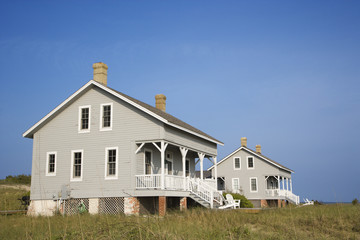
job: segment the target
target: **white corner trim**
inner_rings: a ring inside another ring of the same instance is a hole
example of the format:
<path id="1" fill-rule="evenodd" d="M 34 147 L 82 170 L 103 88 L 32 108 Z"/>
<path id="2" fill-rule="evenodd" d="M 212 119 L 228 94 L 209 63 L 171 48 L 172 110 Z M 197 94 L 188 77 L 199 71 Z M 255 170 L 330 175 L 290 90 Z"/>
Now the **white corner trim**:
<path id="1" fill-rule="evenodd" d="M 250 177 L 250 192 L 254 193 L 257 192 L 258 192 L 258 184 L 257 177 Z M 253 191 L 252 188 L 252 179 L 255 179 L 256 183 L 256 191 Z"/>
<path id="2" fill-rule="evenodd" d="M 55 151 L 51 152 L 47 152 L 46 155 L 46 170 L 45 175 L 48 176 L 56 176 L 57 162 L 57 152 Z M 52 153 L 53 155 L 54 153 L 55 157 L 54 171 L 53 173 L 49 173 L 49 157 Z"/>
<path id="3" fill-rule="evenodd" d="M 113 126 L 113 117 L 114 113 L 113 104 L 112 102 L 110 103 L 105 103 L 100 105 L 100 131 L 111 131 Z M 109 112 L 111 113 L 110 118 L 110 127 L 103 127 L 103 107 L 106 106 L 110 106 L 111 111 Z"/>
<path id="4" fill-rule="evenodd" d="M 252 156 L 247 156 L 246 160 L 247 158 L 247 168 L 248 170 L 252 170 L 255 169 L 255 158 Z M 249 158 L 252 158 L 253 160 L 253 167 L 249 167 Z"/>
<path id="5" fill-rule="evenodd" d="M 70 171 L 71 169 L 70 176 L 70 181 L 73 182 L 82 181 L 83 177 L 84 161 L 84 153 L 83 149 L 78 149 L 80 150 L 72 150 L 71 153 L 71 164 Z M 73 174 L 74 168 L 73 170 L 74 164 L 74 154 L 78 152 L 81 152 L 81 176 L 79 177 L 74 178 Z"/>
<path id="6" fill-rule="evenodd" d="M 241 157 L 233 157 L 233 170 L 237 170 L 235 171 L 241 170 Z M 236 168 L 235 159 L 239 159 L 239 168 Z"/>
<path id="7" fill-rule="evenodd" d="M 90 132 L 91 124 L 91 105 L 87 105 L 83 106 L 79 106 L 78 124 L 78 133 L 88 133 Z M 84 109 L 85 108 L 89 108 L 89 116 L 88 129 L 81 129 L 82 123 L 82 109 Z"/>
<path id="8" fill-rule="evenodd" d="M 119 155 L 118 148 L 117 146 L 115 147 L 106 147 L 105 150 L 105 180 L 114 180 L 118 179 L 118 157 Z M 109 150 L 116 150 L 115 170 L 115 175 L 108 176 L 108 159 L 109 155 L 108 154 Z"/>

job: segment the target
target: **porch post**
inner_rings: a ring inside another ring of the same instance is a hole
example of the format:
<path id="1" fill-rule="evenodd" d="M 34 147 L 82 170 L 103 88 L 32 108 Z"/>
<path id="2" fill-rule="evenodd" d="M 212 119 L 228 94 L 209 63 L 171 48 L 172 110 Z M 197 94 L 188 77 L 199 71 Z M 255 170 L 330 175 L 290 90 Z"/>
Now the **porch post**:
<path id="1" fill-rule="evenodd" d="M 163 141 L 161 141 L 161 150 L 160 148 L 161 156 L 161 189 L 165 189 L 165 150 L 168 144 Z"/>
<path id="2" fill-rule="evenodd" d="M 290 177 L 290 192 L 292 192 L 292 179 Z"/>
<path id="3" fill-rule="evenodd" d="M 205 154 L 203 153 L 198 153 L 198 154 L 200 161 L 200 179 L 203 179 L 203 160 L 205 156 Z"/>
<path id="4" fill-rule="evenodd" d="M 282 177 L 282 190 L 285 190 L 284 183 L 284 177 Z"/>
<path id="5" fill-rule="evenodd" d="M 290 179 L 286 178 L 286 190 L 289 191 L 289 184 L 288 180 Z"/>
<path id="6" fill-rule="evenodd" d="M 278 175 L 278 190 L 280 191 L 280 175 Z M 280 192 L 278 193 L 280 194 Z"/>
<path id="7" fill-rule="evenodd" d="M 215 184 L 215 189 L 218 190 L 218 186 L 216 185 L 218 185 L 217 178 L 217 156 L 215 156 L 213 157 L 214 163 L 214 170 Z"/>
<path id="8" fill-rule="evenodd" d="M 182 155 L 182 159 L 183 173 L 183 189 L 185 190 L 187 189 L 186 182 L 186 155 L 188 151 L 189 150 L 183 147 L 180 147 L 180 151 Z"/>

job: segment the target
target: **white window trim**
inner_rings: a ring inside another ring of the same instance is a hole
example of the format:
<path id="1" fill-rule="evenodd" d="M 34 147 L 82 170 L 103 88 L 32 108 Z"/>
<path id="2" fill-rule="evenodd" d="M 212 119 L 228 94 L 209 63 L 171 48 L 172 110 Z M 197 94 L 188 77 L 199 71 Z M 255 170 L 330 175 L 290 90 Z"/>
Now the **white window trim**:
<path id="1" fill-rule="evenodd" d="M 46 171 L 45 175 L 48 176 L 56 176 L 56 170 L 57 166 L 56 168 L 57 162 L 57 153 L 56 151 L 54 152 L 47 152 L 46 155 Z M 49 173 L 49 156 L 50 154 L 54 154 L 55 156 L 55 162 L 54 171 L 53 173 Z"/>
<path id="2" fill-rule="evenodd" d="M 84 153 L 83 149 L 78 149 L 80 150 L 72 150 L 71 153 L 71 166 L 70 171 L 71 169 L 70 176 L 70 181 L 73 182 L 82 181 L 83 177 L 84 161 Z M 76 153 L 77 152 L 81 152 L 82 159 L 81 160 L 81 176 L 79 177 L 74 178 L 73 175 L 74 159 L 74 153 Z"/>
<path id="3" fill-rule="evenodd" d="M 171 166 L 172 164 L 172 172 L 171 176 L 174 175 L 174 163 L 173 159 L 174 155 L 173 157 L 173 152 L 169 151 L 166 151 L 165 154 L 165 160 L 166 160 L 172 163 Z M 165 175 L 169 175 L 168 172 L 168 168 L 166 167 L 166 163 L 165 166 Z M 167 154 L 170 154 L 170 158 L 167 158 Z"/>
<path id="4" fill-rule="evenodd" d="M 247 165 L 247 169 L 255 169 L 255 158 L 252 156 L 247 156 Z M 251 158 L 253 159 L 253 167 L 249 167 L 249 160 L 248 159 Z"/>
<path id="5" fill-rule="evenodd" d="M 85 105 L 83 106 L 79 106 L 78 123 L 78 132 L 81 133 L 86 133 L 90 132 L 91 124 L 91 105 Z M 88 127 L 89 125 L 88 129 L 81 129 L 82 123 L 82 109 L 84 109 L 85 108 L 89 108 L 89 118 Z"/>
<path id="6" fill-rule="evenodd" d="M 240 191 L 240 182 L 239 178 L 232 178 L 232 192 L 237 193 Z M 237 180 L 238 182 L 238 189 L 235 189 L 234 187 L 235 183 L 234 185 L 234 180 Z"/>
<path id="7" fill-rule="evenodd" d="M 150 162 L 151 168 L 151 176 L 153 173 L 153 151 L 151 149 L 145 148 L 144 150 L 143 169 L 143 173 L 145 176 L 146 172 L 146 152 L 150 152 L 151 154 L 151 158 Z"/>
<path id="8" fill-rule="evenodd" d="M 111 131 L 113 126 L 113 116 L 114 114 L 113 103 L 105 103 L 100 105 L 100 131 Z M 111 114 L 110 123 L 110 127 L 103 127 L 103 106 L 106 106 L 109 105 L 111 106 Z"/>
<path id="9" fill-rule="evenodd" d="M 118 151 L 118 147 L 106 147 L 105 150 L 105 180 L 114 180 L 118 179 L 118 157 L 119 153 Z M 108 154 L 109 150 L 116 150 L 115 171 L 115 175 L 108 175 Z"/>
<path id="10" fill-rule="evenodd" d="M 250 180 L 250 192 L 254 193 L 257 192 L 258 192 L 258 188 L 259 188 L 258 184 L 257 177 L 251 177 Z M 253 191 L 252 188 L 252 179 L 255 179 L 256 181 L 256 191 Z"/>
<path id="11" fill-rule="evenodd" d="M 241 170 L 241 157 L 234 157 L 233 160 L 233 169 L 236 170 Z M 236 168 L 235 159 L 238 158 L 239 160 L 239 168 Z"/>

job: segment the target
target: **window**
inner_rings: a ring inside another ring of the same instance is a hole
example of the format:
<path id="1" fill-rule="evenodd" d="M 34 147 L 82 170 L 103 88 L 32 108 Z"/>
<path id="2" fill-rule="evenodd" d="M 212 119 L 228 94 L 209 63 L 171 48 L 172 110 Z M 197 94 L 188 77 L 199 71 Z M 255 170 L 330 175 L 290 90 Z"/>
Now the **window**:
<path id="1" fill-rule="evenodd" d="M 89 132 L 90 130 L 90 120 L 91 110 L 91 106 L 80 106 L 79 109 L 79 131 L 80 133 Z"/>
<path id="2" fill-rule="evenodd" d="M 105 179 L 117 179 L 118 175 L 118 147 L 110 147 L 105 149 Z"/>
<path id="3" fill-rule="evenodd" d="M 239 182 L 239 178 L 232 178 L 232 191 L 235 193 L 239 192 L 240 186 Z"/>
<path id="4" fill-rule="evenodd" d="M 255 192 L 259 191 L 257 189 L 257 178 L 250 178 L 250 192 Z"/>
<path id="5" fill-rule="evenodd" d="M 74 150 L 72 151 L 72 155 L 71 162 L 72 160 L 71 169 L 71 181 L 82 181 L 83 171 L 83 150 Z"/>
<path id="6" fill-rule="evenodd" d="M 47 155 L 46 172 L 46 176 L 55 176 L 56 174 L 56 157 L 57 153 L 55 152 L 48 152 Z"/>
<path id="7" fill-rule="evenodd" d="M 252 157 L 247 157 L 247 164 L 248 162 L 247 167 L 249 169 L 254 169 L 254 158 Z"/>
<path id="8" fill-rule="evenodd" d="M 239 157 L 235 157 L 234 160 L 234 170 L 238 170 L 241 169 L 241 158 Z"/>
<path id="9" fill-rule="evenodd" d="M 186 160 L 186 161 L 185 165 L 186 163 L 185 168 L 186 176 L 190 176 L 190 160 Z"/>
<path id="10" fill-rule="evenodd" d="M 145 150 L 145 160 L 144 158 L 145 164 L 145 174 L 148 175 L 152 174 L 152 152 L 148 150 Z"/>
<path id="11" fill-rule="evenodd" d="M 113 116 L 112 107 L 112 103 L 108 103 L 110 104 L 102 104 L 101 107 L 101 121 L 100 130 L 104 130 L 102 131 L 108 130 L 112 130 L 112 114 Z"/>
<path id="12" fill-rule="evenodd" d="M 171 152 L 167 152 L 166 154 L 165 163 L 165 170 L 166 168 L 165 174 L 170 175 L 174 174 L 173 173 L 173 156 Z"/>

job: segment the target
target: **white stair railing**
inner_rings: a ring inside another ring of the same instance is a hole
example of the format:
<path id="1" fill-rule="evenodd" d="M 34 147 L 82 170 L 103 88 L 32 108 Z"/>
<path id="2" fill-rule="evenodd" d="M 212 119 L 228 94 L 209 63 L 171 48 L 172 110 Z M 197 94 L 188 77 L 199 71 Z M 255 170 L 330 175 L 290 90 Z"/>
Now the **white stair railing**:
<path id="1" fill-rule="evenodd" d="M 198 179 L 189 179 L 189 184 L 188 188 L 190 191 L 192 193 L 210 204 L 210 208 L 213 208 L 213 205 L 214 201 L 217 202 L 221 205 L 222 205 L 222 197 L 221 192 L 219 192 L 213 187 L 209 185 L 204 181 L 200 179 L 196 178 Z"/>

